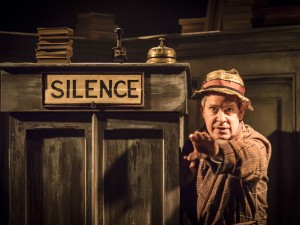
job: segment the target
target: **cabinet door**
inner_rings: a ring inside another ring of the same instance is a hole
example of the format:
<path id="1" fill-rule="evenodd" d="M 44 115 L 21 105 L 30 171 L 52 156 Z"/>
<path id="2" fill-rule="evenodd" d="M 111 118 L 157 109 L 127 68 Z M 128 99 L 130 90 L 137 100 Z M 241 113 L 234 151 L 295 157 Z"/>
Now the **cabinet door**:
<path id="1" fill-rule="evenodd" d="M 295 124 L 295 93 L 294 89 L 295 85 L 295 79 L 294 75 L 285 74 L 281 75 L 264 75 L 257 77 L 246 77 L 245 84 L 247 89 L 246 96 L 250 98 L 253 104 L 254 112 L 246 112 L 245 117 L 245 123 L 249 124 L 268 138 L 272 145 L 272 154 L 268 172 L 270 180 L 268 186 L 268 201 L 269 205 L 268 214 L 268 224 L 297 224 L 296 220 L 297 212 L 300 209 L 294 204 L 296 196 L 295 186 L 299 181 L 299 177 L 296 176 L 296 169 L 295 165 L 297 157 L 296 147 Z"/>
<path id="2" fill-rule="evenodd" d="M 99 176 L 98 188 L 99 224 L 109 225 L 114 224 L 138 224 L 150 225 L 154 224 L 158 225 L 163 224 L 179 224 L 179 183 L 178 178 L 179 134 L 179 113 L 123 113 L 122 116 L 112 113 L 107 115 L 100 114 L 95 117 L 98 133 L 97 138 L 98 160 L 98 178 Z"/>
<path id="3" fill-rule="evenodd" d="M 90 181 L 91 167 L 87 162 L 91 160 L 91 120 L 89 116 L 61 113 L 23 113 L 10 115 L 10 151 L 9 155 L 10 169 L 10 224 L 50 225 L 81 224 L 90 224 L 91 207 L 89 206 L 91 201 L 90 192 Z"/>

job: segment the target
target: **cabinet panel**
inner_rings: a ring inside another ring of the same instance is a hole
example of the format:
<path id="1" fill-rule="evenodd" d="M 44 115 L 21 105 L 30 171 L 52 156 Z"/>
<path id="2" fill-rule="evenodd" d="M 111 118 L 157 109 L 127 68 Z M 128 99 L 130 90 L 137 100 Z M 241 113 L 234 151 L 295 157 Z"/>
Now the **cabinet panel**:
<path id="1" fill-rule="evenodd" d="M 120 129 L 116 130 L 105 130 L 103 143 L 104 145 L 103 159 L 105 172 L 104 179 L 104 205 L 106 218 L 104 224 L 143 224 L 147 225 L 156 224 L 158 225 L 163 223 L 162 216 L 163 204 L 163 151 L 163 130 L 131 129 Z"/>
<path id="2" fill-rule="evenodd" d="M 29 224 L 36 225 L 42 224 L 46 225 L 55 224 L 84 224 L 85 200 L 85 145 L 84 130 L 55 130 L 51 129 L 41 130 L 28 130 L 26 134 L 27 150 L 27 161 L 28 187 L 28 218 Z"/>
<path id="3" fill-rule="evenodd" d="M 85 224 L 91 221 L 90 217 L 91 209 L 89 205 L 90 201 L 90 173 L 91 169 L 87 163 L 87 159 L 90 159 L 91 145 L 91 131 L 87 123 L 64 121 L 71 119 L 60 115 L 59 117 L 61 121 L 55 121 L 56 114 L 48 114 L 44 115 L 28 114 L 26 116 L 17 114 L 10 118 L 10 197 L 10 224 L 30 224 L 34 225 L 43 224 L 47 225 L 58 224 Z"/>
<path id="4" fill-rule="evenodd" d="M 103 178 L 98 182 L 99 188 L 98 199 L 100 224 L 175 224 L 179 224 L 179 169 L 178 165 L 179 153 L 179 139 L 180 130 L 179 121 L 180 117 L 178 113 L 150 113 L 146 114 L 132 113 L 123 113 L 121 117 L 113 113 L 104 115 L 100 114 L 97 117 L 99 145 L 96 149 L 99 149 L 98 154 L 99 159 L 98 166 L 99 177 Z"/>

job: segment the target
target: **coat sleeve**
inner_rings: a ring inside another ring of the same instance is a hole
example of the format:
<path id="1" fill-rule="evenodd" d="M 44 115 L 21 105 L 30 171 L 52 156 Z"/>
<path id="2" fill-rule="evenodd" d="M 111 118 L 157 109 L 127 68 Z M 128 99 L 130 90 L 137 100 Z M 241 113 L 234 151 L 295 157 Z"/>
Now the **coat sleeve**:
<path id="1" fill-rule="evenodd" d="M 227 173 L 242 179 L 247 182 L 256 183 L 262 176 L 266 175 L 267 170 L 270 158 L 271 150 L 271 146 L 268 140 L 260 134 L 252 129 L 251 131 L 246 132 L 239 138 L 234 139 L 225 142 L 219 143 L 220 150 L 223 157 L 223 161 L 220 167 L 219 173 Z"/>

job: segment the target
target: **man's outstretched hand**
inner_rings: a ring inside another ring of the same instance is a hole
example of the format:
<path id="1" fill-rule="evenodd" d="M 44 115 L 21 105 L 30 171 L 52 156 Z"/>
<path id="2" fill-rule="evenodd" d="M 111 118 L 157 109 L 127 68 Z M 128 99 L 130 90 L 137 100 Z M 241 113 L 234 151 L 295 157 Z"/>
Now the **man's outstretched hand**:
<path id="1" fill-rule="evenodd" d="M 195 167 L 196 163 L 196 160 L 201 158 L 212 157 L 216 156 L 219 152 L 219 147 L 216 142 L 208 133 L 204 132 L 197 131 L 192 134 L 188 135 L 193 145 L 194 151 L 192 152 L 188 155 L 183 158 L 191 162 L 189 167 L 191 168 Z"/>

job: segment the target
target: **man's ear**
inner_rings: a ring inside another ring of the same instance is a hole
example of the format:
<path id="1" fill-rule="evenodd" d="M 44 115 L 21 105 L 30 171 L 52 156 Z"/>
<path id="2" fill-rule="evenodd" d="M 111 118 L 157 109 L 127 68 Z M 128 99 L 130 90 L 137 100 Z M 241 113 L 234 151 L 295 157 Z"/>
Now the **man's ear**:
<path id="1" fill-rule="evenodd" d="M 242 121 L 246 110 L 246 106 L 247 105 L 243 104 L 242 105 L 240 108 L 239 116 L 239 120 Z"/>
<path id="2" fill-rule="evenodd" d="M 203 118 L 204 118 L 204 110 L 202 106 L 200 106 L 199 111 Z"/>

